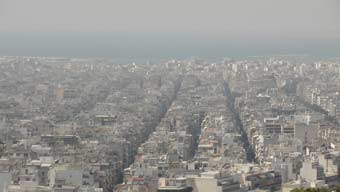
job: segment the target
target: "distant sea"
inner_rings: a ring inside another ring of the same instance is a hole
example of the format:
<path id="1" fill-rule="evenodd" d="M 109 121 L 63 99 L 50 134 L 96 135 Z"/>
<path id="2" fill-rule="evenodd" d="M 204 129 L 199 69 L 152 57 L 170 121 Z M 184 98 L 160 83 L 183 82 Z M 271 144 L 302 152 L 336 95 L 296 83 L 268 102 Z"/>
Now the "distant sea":
<path id="1" fill-rule="evenodd" d="M 274 41 L 242 40 L 211 37 L 205 37 L 178 35 L 166 34 L 135 34 L 85 33 L 80 34 L 70 33 L 50 33 L 46 34 L 28 33 L 0 33 L 0 55 L 31 56 L 54 56 L 58 57 L 105 58 L 124 63 L 131 62 L 157 62 L 161 60 L 176 59 L 186 59 L 192 57 L 198 57 L 213 61 L 219 61 L 224 58 L 243 58 L 251 56 L 290 55 L 308 55 L 319 58 L 322 57 L 340 57 L 340 42 L 331 41 L 327 42 L 320 42 L 312 40 L 308 41 L 303 40 L 285 41 L 276 40 Z"/>

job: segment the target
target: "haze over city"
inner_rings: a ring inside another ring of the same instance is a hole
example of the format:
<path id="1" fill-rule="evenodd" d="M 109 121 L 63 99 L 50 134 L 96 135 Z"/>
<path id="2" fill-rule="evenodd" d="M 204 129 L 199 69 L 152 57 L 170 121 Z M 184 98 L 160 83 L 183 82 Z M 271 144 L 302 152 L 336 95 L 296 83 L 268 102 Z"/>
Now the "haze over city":
<path id="1" fill-rule="evenodd" d="M 2 0 L 0 4 L 0 51 L 2 55 L 71 56 L 88 57 L 129 58 L 140 58 L 145 60 L 155 58 L 186 58 L 192 56 L 198 56 L 212 58 L 228 56 L 266 55 L 277 54 L 306 54 L 318 56 L 339 56 L 340 44 L 340 24 L 339 1 L 335 0 L 322 1 L 318 0 L 281 0 L 277 1 L 265 0 L 248 1 L 242 0 L 226 0 L 202 1 L 190 0 L 184 1 L 176 0 L 170 1 L 148 0 L 138 1 L 124 0 L 102 0 L 98 1 L 84 0 L 61 0 L 57 1 L 35 0 L 24 1 L 16 0 Z"/>
<path id="2" fill-rule="evenodd" d="M 340 0 L 115 0 L 0 0 L 0 192 L 340 192 Z"/>

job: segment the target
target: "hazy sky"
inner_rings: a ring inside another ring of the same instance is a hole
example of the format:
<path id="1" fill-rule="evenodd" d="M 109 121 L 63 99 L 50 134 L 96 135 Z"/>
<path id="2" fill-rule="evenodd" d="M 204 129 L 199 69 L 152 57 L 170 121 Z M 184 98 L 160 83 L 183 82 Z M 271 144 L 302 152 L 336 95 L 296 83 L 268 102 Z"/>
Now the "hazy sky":
<path id="1" fill-rule="evenodd" d="M 54 39 L 72 41 L 74 36 L 83 36 L 84 40 L 78 38 L 78 43 L 88 39 L 89 45 L 96 41 L 98 46 L 107 47 L 122 51 L 113 45 L 116 44 L 124 44 L 124 39 L 134 47 L 171 46 L 176 47 L 176 39 L 179 45 L 186 44 L 190 50 L 189 41 L 195 42 L 200 41 L 211 46 L 217 43 L 221 48 L 227 44 L 239 47 L 246 44 L 271 47 L 271 46 L 290 45 L 296 48 L 296 44 L 321 45 L 333 52 L 337 52 L 340 44 L 340 0 L 334 0 L 0 0 L 0 40 L 7 43 L 0 45 L 0 52 L 6 52 L 6 46 L 10 47 L 12 51 L 26 46 L 33 41 L 38 41 L 40 36 L 45 36 L 44 42 L 51 42 L 49 46 L 43 43 L 40 47 L 52 48 Z M 9 38 L 13 38 L 13 45 L 9 45 Z M 20 43 L 18 39 L 27 40 Z M 129 51 L 128 46 L 123 51 Z M 165 40 L 169 38 L 169 44 Z M 104 46 L 105 42 L 110 42 Z M 205 45 L 201 45 L 203 50 Z"/>

